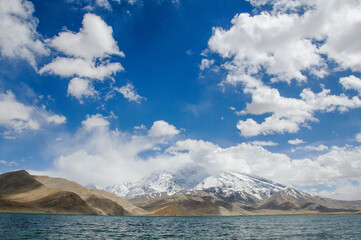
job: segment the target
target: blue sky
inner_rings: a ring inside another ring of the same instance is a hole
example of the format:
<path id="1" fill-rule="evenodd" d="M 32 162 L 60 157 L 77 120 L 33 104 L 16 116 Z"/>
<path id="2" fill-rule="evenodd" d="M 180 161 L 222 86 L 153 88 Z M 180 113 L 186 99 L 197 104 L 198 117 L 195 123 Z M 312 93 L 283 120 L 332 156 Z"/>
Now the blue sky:
<path id="1" fill-rule="evenodd" d="M 198 1 L 170 0 L 87 0 L 41 1 L 1 0 L 0 5 L 0 132 L 0 172 L 27 168 L 31 173 L 65 177 L 84 184 L 93 183 L 102 186 L 121 181 L 136 180 L 153 171 L 168 168 L 178 168 L 195 164 L 213 170 L 235 170 L 260 176 L 299 187 L 319 195 L 343 199 L 360 199 L 361 163 L 360 99 L 361 89 L 361 46 L 359 42 L 361 31 L 361 6 L 359 1 L 311 0 L 246 0 L 202 0 Z"/>

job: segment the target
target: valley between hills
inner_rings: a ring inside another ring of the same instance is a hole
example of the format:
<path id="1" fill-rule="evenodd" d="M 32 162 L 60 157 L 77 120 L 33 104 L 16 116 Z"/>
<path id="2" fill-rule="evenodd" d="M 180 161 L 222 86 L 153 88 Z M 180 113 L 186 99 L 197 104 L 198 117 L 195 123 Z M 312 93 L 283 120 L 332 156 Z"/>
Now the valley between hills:
<path id="1" fill-rule="evenodd" d="M 109 186 L 106 190 L 96 189 L 90 189 L 66 179 L 31 175 L 24 170 L 0 174 L 0 213 L 72 214 L 89 215 L 136 216 L 236 216 L 259 215 L 294 215 L 317 214 L 361 214 L 361 201 L 344 201 L 318 197 L 297 189 L 279 184 L 265 179 L 234 173 L 223 173 L 219 175 L 207 177 L 200 182 L 190 188 L 191 184 L 184 179 L 180 179 L 178 174 L 173 175 L 167 172 L 159 173 L 146 178 L 135 184 Z"/>

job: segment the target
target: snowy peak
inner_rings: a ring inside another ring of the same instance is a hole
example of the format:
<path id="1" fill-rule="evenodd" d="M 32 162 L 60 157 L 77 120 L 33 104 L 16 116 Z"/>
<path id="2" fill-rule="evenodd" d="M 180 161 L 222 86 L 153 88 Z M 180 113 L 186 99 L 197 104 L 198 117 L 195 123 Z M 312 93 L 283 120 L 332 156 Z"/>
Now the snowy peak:
<path id="1" fill-rule="evenodd" d="M 116 194 L 119 196 L 129 198 L 134 198 L 143 196 L 152 197 L 158 197 L 164 195 L 173 195 L 180 192 L 192 190 L 205 176 L 208 176 L 204 170 L 196 167 L 197 168 L 190 168 L 178 170 L 177 171 L 171 170 L 167 170 L 159 172 L 156 172 L 144 178 L 137 182 L 131 183 L 125 183 L 115 184 L 106 188 L 105 190 Z"/>
<path id="2" fill-rule="evenodd" d="M 295 200 L 308 199 L 312 198 L 313 197 L 312 195 L 308 193 L 297 189 L 289 186 L 285 188 L 279 193 L 285 198 L 291 198 Z"/>
<path id="3" fill-rule="evenodd" d="M 193 167 L 175 171 L 169 170 L 154 173 L 144 178 L 137 182 L 131 183 L 127 183 L 115 184 L 106 188 L 107 191 L 115 193 L 119 196 L 128 198 L 157 197 L 168 195 L 172 195 L 183 192 L 190 191 L 203 191 L 211 194 L 221 199 L 232 202 L 253 203 L 257 203 L 269 197 L 275 193 L 285 188 L 285 186 L 275 182 L 261 178 L 235 172 L 222 172 L 212 175 L 208 173 L 203 169 L 198 167 Z"/>
<path id="4" fill-rule="evenodd" d="M 105 188 L 104 190 L 115 194 L 121 197 L 125 197 L 128 193 L 129 192 L 129 188 L 131 185 L 131 183 L 121 183 L 117 184 L 114 184 Z"/>
<path id="5" fill-rule="evenodd" d="M 233 202 L 255 203 L 261 201 L 270 196 L 274 193 L 282 190 L 285 186 L 272 181 L 235 172 L 224 172 L 213 176 L 209 176 L 196 186 L 195 190 L 201 190 L 212 194 L 222 199 Z"/>

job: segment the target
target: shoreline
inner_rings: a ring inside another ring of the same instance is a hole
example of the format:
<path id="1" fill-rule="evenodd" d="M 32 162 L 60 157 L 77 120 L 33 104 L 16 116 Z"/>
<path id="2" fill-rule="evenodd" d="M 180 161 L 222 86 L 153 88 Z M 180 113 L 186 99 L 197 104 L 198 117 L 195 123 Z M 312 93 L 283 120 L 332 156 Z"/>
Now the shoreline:
<path id="1" fill-rule="evenodd" d="M 341 215 L 361 215 L 361 211 L 359 212 L 350 212 L 328 213 L 297 213 L 265 214 L 260 214 L 238 215 L 201 215 L 195 216 L 197 215 L 191 216 L 163 216 L 141 215 L 95 215 L 97 214 L 91 215 L 86 214 L 60 213 L 54 213 L 28 212 L 6 211 L 2 211 L 0 208 L 0 215 L 3 214 L 21 214 L 42 215 L 54 215 L 75 216 L 90 216 L 123 217 L 149 217 L 147 218 L 171 217 L 176 218 L 181 217 L 179 218 L 188 217 L 200 217 L 198 218 L 207 217 L 245 217 L 266 216 L 320 216 Z"/>

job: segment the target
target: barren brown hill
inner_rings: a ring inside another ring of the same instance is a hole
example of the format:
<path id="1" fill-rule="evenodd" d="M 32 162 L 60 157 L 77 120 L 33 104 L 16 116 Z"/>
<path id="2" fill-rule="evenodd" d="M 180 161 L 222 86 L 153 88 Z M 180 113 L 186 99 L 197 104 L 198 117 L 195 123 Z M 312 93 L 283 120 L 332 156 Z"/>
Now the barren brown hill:
<path id="1" fill-rule="evenodd" d="M 289 187 L 276 193 L 256 208 L 261 209 L 279 210 L 288 211 L 296 210 L 303 211 L 312 211 L 316 213 L 353 213 L 360 212 L 361 208 L 361 201 L 344 201 L 329 199 L 315 196 L 301 191 L 294 188 Z"/>
<path id="2" fill-rule="evenodd" d="M 13 212 L 36 213 L 71 214 L 111 215 L 131 215 L 131 213 L 124 209 L 121 203 L 124 203 L 128 209 L 137 209 L 135 206 L 132 208 L 130 203 L 126 203 L 126 200 L 122 200 L 118 197 L 109 198 L 105 197 L 106 193 L 102 195 L 102 191 L 96 191 L 90 190 L 76 183 L 60 178 L 54 178 L 43 176 L 31 176 L 28 172 L 21 170 L 0 175 L 0 212 Z"/>
<path id="3" fill-rule="evenodd" d="M 98 207 L 101 205 L 104 207 L 107 206 L 108 210 L 105 212 L 109 211 L 110 205 L 114 205 L 115 209 L 116 207 L 115 203 L 125 209 L 124 215 L 146 215 L 148 212 L 132 204 L 125 199 L 121 198 L 114 194 L 98 189 L 88 189 L 79 184 L 78 183 L 61 178 L 56 178 L 45 176 L 33 176 L 36 180 L 48 187 L 51 188 L 59 189 L 76 193 L 89 204 L 101 211 Z M 111 214 L 114 215 L 120 215 L 118 214 Z"/>
<path id="4" fill-rule="evenodd" d="M 137 200 L 131 203 L 135 205 L 148 211 L 149 215 L 156 216 L 220 216 L 241 215 L 239 211 L 235 211 L 233 204 L 217 198 L 207 193 L 200 191 L 190 193 L 186 194 L 177 194 L 170 196 L 166 196 L 158 198 Z"/>

